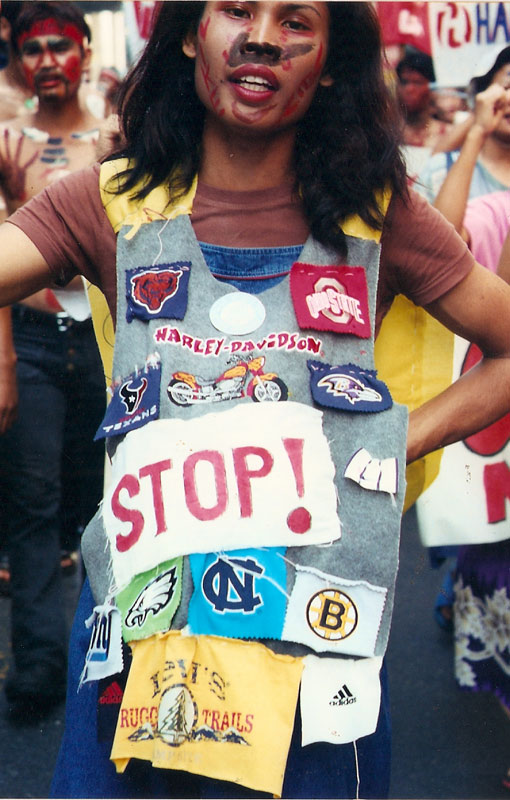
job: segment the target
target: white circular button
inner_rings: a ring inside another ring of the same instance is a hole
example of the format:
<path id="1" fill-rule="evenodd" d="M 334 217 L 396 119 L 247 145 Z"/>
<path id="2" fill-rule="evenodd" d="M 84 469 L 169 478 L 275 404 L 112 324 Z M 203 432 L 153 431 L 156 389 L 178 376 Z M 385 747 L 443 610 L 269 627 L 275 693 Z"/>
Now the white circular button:
<path id="1" fill-rule="evenodd" d="M 242 292 L 236 292 L 225 295 L 214 302 L 209 312 L 210 320 L 216 329 L 224 333 L 238 335 L 248 334 L 258 329 L 265 319 L 266 311 L 262 302 L 254 295 Z"/>

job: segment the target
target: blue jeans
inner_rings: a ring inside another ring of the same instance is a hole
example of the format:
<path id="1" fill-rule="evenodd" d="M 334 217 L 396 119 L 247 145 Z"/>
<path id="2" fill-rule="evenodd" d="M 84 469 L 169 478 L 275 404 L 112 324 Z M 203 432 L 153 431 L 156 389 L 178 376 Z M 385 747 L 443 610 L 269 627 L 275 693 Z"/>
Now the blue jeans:
<path id="1" fill-rule="evenodd" d="M 187 773 L 153 768 L 148 762 L 132 759 L 124 773 L 118 776 L 110 759 L 111 742 L 98 741 L 97 724 L 98 691 L 96 683 L 86 683 L 78 693 L 77 688 L 91 633 L 85 628 L 84 621 L 91 613 L 94 604 L 89 584 L 86 580 L 79 603 L 71 636 L 65 731 L 51 789 L 51 797 L 64 798 L 172 798 L 251 798 L 272 796 L 229 783 L 205 778 Z M 300 715 L 297 711 L 282 796 L 286 798 L 355 798 L 357 789 L 355 746 L 319 743 L 301 747 Z M 381 672 L 382 700 L 377 730 L 373 735 L 357 740 L 358 773 L 360 777 L 359 796 L 365 798 L 385 798 L 389 791 L 391 749 L 389 703 L 386 671 L 384 665 Z"/>
<path id="2" fill-rule="evenodd" d="M 61 588 L 60 553 L 62 488 L 66 474 L 78 474 L 87 509 L 73 496 L 73 513 L 92 516 L 102 495 L 104 452 L 102 443 L 93 443 L 93 437 L 104 413 L 105 391 L 103 372 L 91 324 L 64 321 L 59 325 L 54 315 L 36 312 L 24 306 L 14 306 L 13 311 L 13 335 L 18 360 L 17 373 L 19 396 L 18 420 L 0 440 L 0 493 L 2 504 L 2 517 L 11 569 L 11 630 L 15 672 L 28 678 L 35 667 L 65 675 L 67 655 L 65 611 Z M 64 446 L 68 439 L 73 442 L 71 451 L 67 453 Z"/>

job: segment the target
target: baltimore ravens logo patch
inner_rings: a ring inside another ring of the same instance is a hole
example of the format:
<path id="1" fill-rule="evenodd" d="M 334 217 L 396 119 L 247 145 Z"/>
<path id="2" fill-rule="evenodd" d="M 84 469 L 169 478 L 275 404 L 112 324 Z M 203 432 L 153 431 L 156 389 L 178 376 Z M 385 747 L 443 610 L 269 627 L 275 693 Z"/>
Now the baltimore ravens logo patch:
<path id="1" fill-rule="evenodd" d="M 187 308 L 188 287 L 190 272 L 191 262 L 174 262 L 150 267 L 140 267 L 126 271 L 126 297 L 127 301 L 126 318 L 129 323 L 135 318 L 146 320 L 157 318 L 183 319 Z"/>
<path id="2" fill-rule="evenodd" d="M 322 362 L 309 360 L 307 364 L 311 374 L 311 390 L 313 398 L 319 405 L 348 411 L 369 412 L 379 412 L 392 407 L 392 398 L 386 385 L 376 377 L 377 373 L 373 370 L 364 369 L 352 364 L 337 366 L 331 366 Z"/>

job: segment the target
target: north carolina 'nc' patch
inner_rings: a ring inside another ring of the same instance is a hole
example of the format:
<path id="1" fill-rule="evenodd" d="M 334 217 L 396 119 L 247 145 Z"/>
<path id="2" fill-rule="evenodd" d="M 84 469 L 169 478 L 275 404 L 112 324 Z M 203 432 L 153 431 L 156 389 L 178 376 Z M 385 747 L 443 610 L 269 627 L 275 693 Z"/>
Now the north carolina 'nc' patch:
<path id="1" fill-rule="evenodd" d="M 162 318 L 183 319 L 187 308 L 188 290 L 191 262 L 175 262 L 156 266 L 142 267 L 126 270 L 126 297 L 127 301 L 126 316 L 127 322 L 131 322 L 135 318 L 147 321 L 154 318 Z"/>
<path id="2" fill-rule="evenodd" d="M 281 638 L 287 601 L 286 590 L 286 565 L 283 557 L 287 548 L 269 548 L 232 551 L 212 554 L 197 554 L 189 557 L 195 589 L 190 602 L 188 621 L 191 633 L 224 636 L 234 638 Z"/>
<path id="3" fill-rule="evenodd" d="M 377 412 L 385 410 L 392 406 L 392 399 L 388 389 L 385 384 L 377 379 L 375 370 L 364 369 L 352 364 L 333 366 L 317 361 L 310 360 L 306 362 L 311 373 L 310 383 L 313 398 L 319 405 L 348 411 L 371 412 Z"/>
<path id="4" fill-rule="evenodd" d="M 331 332 L 351 334 L 361 338 L 370 338 L 371 330 L 365 269 L 361 266 L 319 266 L 296 262 L 291 268 L 290 283 L 293 305 L 299 326 L 304 329 L 326 330 Z"/>
<path id="5" fill-rule="evenodd" d="M 159 418 L 160 404 L 159 398 L 161 375 L 161 365 L 159 357 L 155 354 L 148 358 L 144 368 L 133 372 L 124 379 L 115 384 L 111 389 L 113 396 L 108 406 L 104 417 L 95 435 L 94 440 L 116 435 L 121 435 L 145 425 L 149 422 Z"/>

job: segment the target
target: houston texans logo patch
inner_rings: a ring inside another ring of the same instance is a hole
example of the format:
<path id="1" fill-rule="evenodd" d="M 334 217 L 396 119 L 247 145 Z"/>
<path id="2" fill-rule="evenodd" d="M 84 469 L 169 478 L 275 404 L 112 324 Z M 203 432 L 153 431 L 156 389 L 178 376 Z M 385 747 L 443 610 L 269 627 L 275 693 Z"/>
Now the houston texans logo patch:
<path id="1" fill-rule="evenodd" d="M 190 272 L 191 262 L 174 262 L 150 267 L 140 267 L 126 271 L 126 297 L 127 301 L 126 318 L 129 323 L 135 318 L 146 320 L 157 318 L 183 319 L 187 309 L 188 287 Z"/>
<path id="2" fill-rule="evenodd" d="M 136 371 L 127 376 L 124 380 L 118 382 L 110 388 L 112 398 L 107 408 L 104 418 L 95 435 L 95 440 L 112 436 L 124 434 L 131 430 L 141 427 L 151 421 L 159 418 L 160 402 L 161 363 L 158 354 L 153 354 L 147 360 L 144 368 Z"/>
<path id="3" fill-rule="evenodd" d="M 364 369 L 352 364 L 337 366 L 331 366 L 322 362 L 309 360 L 307 364 L 311 374 L 311 389 L 313 398 L 319 405 L 348 411 L 371 412 L 379 412 L 392 407 L 392 398 L 386 385 L 376 378 L 377 374 L 375 370 Z"/>
<path id="4" fill-rule="evenodd" d="M 148 386 L 148 382 L 147 378 L 143 377 L 139 379 L 139 386 L 136 386 L 136 380 L 130 379 L 122 384 L 119 390 L 119 396 L 126 409 L 127 413 L 132 414 L 138 409 Z"/>

